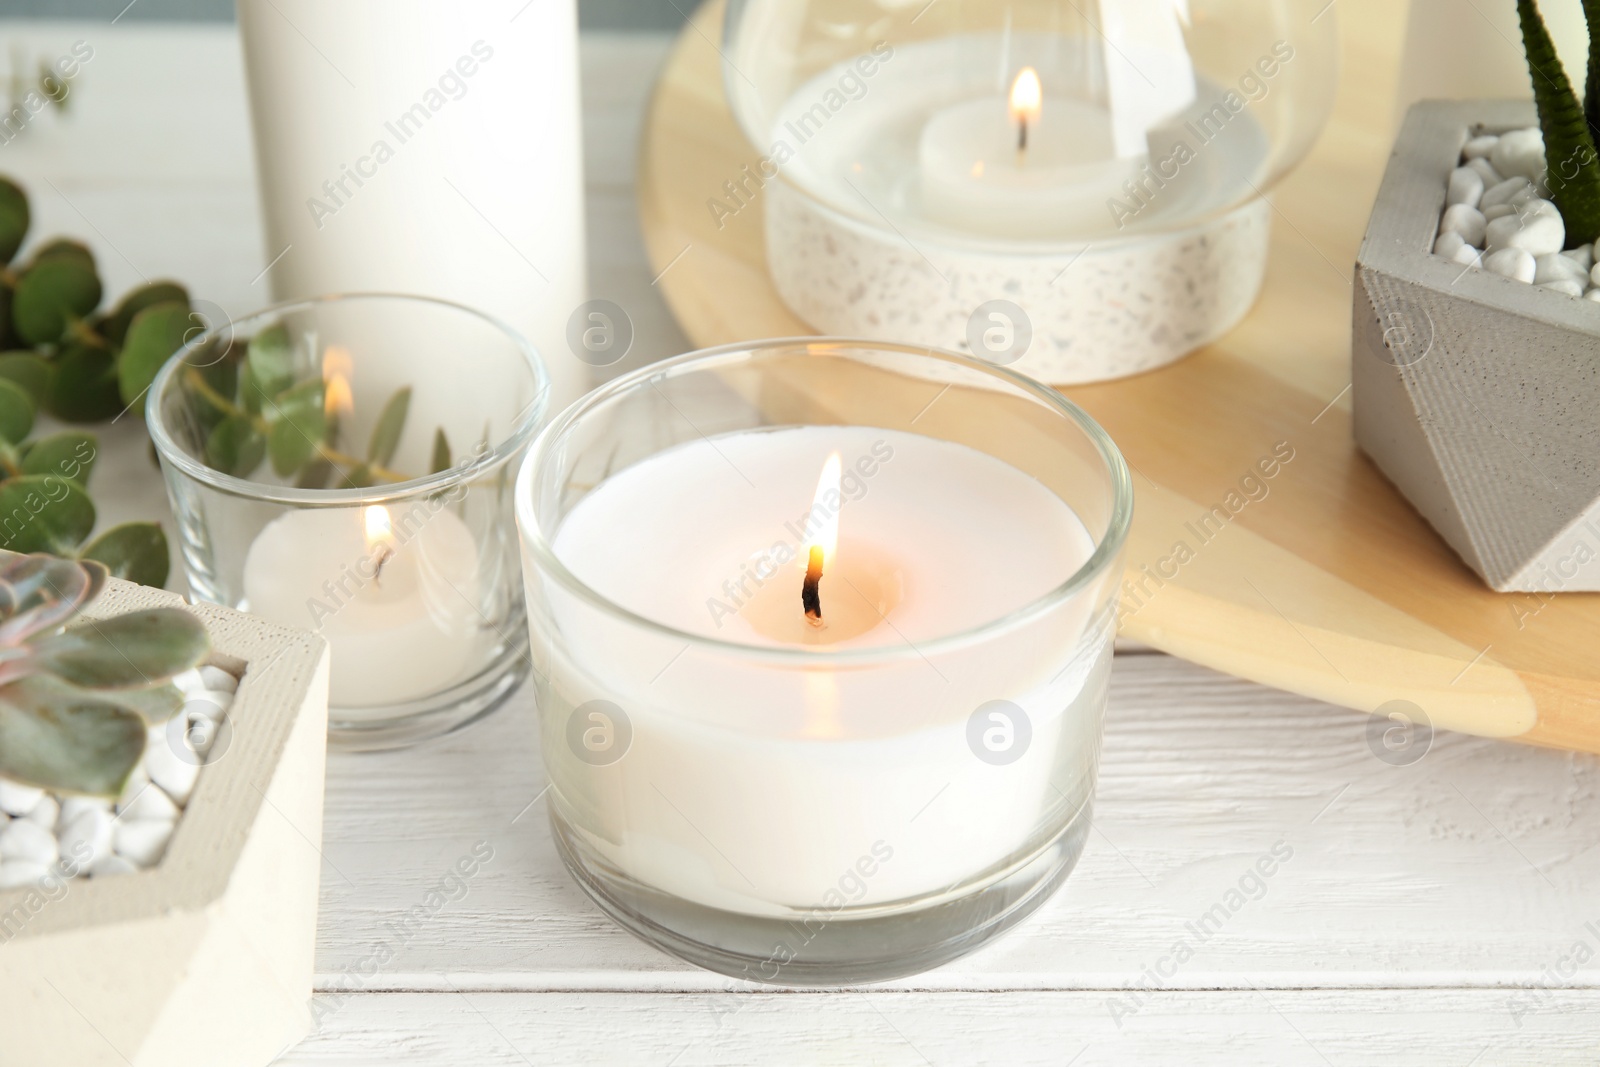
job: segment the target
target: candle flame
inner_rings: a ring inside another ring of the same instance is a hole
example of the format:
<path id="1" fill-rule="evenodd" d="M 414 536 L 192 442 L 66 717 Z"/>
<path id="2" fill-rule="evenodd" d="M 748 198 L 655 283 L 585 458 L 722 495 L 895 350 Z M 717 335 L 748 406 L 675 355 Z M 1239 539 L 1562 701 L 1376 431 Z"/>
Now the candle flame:
<path id="1" fill-rule="evenodd" d="M 1025 124 L 1037 121 L 1042 111 L 1042 87 L 1037 71 L 1031 66 L 1022 69 L 1015 78 L 1009 96 L 1009 113 L 1012 121 Z"/>
<path id="2" fill-rule="evenodd" d="M 322 373 L 325 389 L 325 414 L 329 419 L 353 411 L 353 393 L 349 378 L 353 372 L 353 358 L 347 350 L 339 346 L 330 346 L 323 352 Z"/>
<path id="3" fill-rule="evenodd" d="M 388 509 L 381 505 L 372 505 L 365 509 L 364 517 L 366 538 L 369 549 L 393 545 L 392 521 Z"/>
<path id="4" fill-rule="evenodd" d="M 821 525 L 807 546 L 807 552 L 802 554 L 802 561 L 807 560 L 811 547 L 818 547 L 822 549 L 824 569 L 831 566 L 835 559 L 839 528 L 839 510 L 842 500 L 840 493 L 842 466 L 841 455 L 834 451 L 824 464 L 818 483 L 811 514 L 822 518 Z"/>

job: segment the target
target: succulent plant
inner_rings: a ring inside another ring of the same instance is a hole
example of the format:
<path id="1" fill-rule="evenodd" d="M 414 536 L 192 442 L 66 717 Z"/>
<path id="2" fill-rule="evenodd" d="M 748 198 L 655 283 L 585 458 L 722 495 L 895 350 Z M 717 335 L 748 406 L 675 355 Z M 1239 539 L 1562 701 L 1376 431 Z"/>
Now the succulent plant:
<path id="1" fill-rule="evenodd" d="M 1600 1 L 1584 0 L 1585 19 L 1590 29 L 1586 101 L 1580 103 L 1534 0 L 1517 0 L 1519 20 L 1545 147 L 1546 183 L 1562 217 L 1569 246 L 1581 245 L 1600 237 L 1600 158 L 1596 151 L 1596 137 L 1600 130 L 1600 34 Z"/>
<path id="2" fill-rule="evenodd" d="M 116 797 L 143 756 L 150 726 L 167 722 L 182 709 L 183 696 L 171 679 L 203 661 L 211 649 L 208 633 L 198 618 L 178 608 L 149 609 L 102 620 L 73 621 L 100 592 L 109 573 L 100 563 L 0 552 L 0 778 L 64 792 Z"/>
<path id="3" fill-rule="evenodd" d="M 31 219 L 27 196 L 16 184 L 0 176 L 0 427 L 0 549 L 98 559 L 116 576 L 159 587 L 167 581 L 169 556 L 165 534 L 155 523 L 116 526 L 85 546 L 97 518 L 86 488 L 97 446 L 94 436 L 71 430 L 28 440 L 40 411 L 71 424 L 111 419 L 138 402 L 159 368 L 202 323 L 182 286 L 161 280 L 133 289 L 110 311 L 98 311 L 103 291 L 92 253 L 81 242 L 57 238 L 38 247 L 24 265 L 13 262 L 27 235 Z"/>
<path id="4" fill-rule="evenodd" d="M 406 386 L 389 395 L 362 450 L 353 454 L 341 421 L 353 399 L 346 392 L 342 400 L 306 352 L 297 357 L 291 336 L 281 324 L 260 331 L 246 341 L 219 335 L 193 357 L 181 380 L 196 415 L 190 429 L 209 466 L 229 474 L 248 478 L 268 460 L 275 475 L 301 488 L 359 488 L 408 480 L 414 476 L 391 468 L 407 423 L 412 393 Z M 452 465 L 451 449 L 443 429 L 435 429 L 430 458 L 430 474 L 445 470 Z"/>

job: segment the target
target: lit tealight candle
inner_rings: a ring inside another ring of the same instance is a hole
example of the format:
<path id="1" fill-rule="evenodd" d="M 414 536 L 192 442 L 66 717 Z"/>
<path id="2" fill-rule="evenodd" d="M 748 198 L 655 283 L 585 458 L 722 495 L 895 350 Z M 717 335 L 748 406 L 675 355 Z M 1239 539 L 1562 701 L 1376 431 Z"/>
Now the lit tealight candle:
<path id="1" fill-rule="evenodd" d="M 1080 218 L 1084 226 L 1103 224 L 1106 198 L 1123 195 L 1122 183 L 1135 175 L 1146 154 L 1119 156 L 1113 136 L 1113 114 L 1101 104 L 1064 97 L 1046 97 L 1038 71 L 1026 66 L 1016 75 L 1006 97 L 983 97 L 957 103 L 934 114 L 924 127 L 918 144 L 923 205 L 929 215 L 960 227 L 985 226 L 995 232 L 1024 235 L 1037 228 L 1041 216 L 1048 216 L 1053 224 Z"/>
<path id="2" fill-rule="evenodd" d="M 381 504 L 359 508 L 321 508 L 290 511 L 269 524 L 251 546 L 244 566 L 245 610 L 278 622 L 318 631 L 328 640 L 332 651 L 330 701 L 342 711 L 399 703 L 432 695 L 463 679 L 473 665 L 481 663 L 485 626 L 476 610 L 478 553 L 469 529 L 442 501 L 416 502 L 397 515 Z"/>

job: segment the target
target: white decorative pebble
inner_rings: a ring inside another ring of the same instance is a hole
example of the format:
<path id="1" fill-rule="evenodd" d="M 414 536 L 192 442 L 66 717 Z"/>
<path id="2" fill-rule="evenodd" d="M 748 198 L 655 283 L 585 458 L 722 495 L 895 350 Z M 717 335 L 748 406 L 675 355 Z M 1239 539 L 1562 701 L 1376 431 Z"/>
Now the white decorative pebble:
<path id="1" fill-rule="evenodd" d="M 139 867 L 153 866 L 160 858 L 174 830 L 174 823 L 169 820 L 153 820 L 135 819 L 126 821 L 119 821 L 114 831 L 114 848 L 116 853 Z"/>
<path id="2" fill-rule="evenodd" d="M 1451 231 L 1441 232 L 1434 244 L 1433 249 L 1434 254 L 1452 259 L 1461 248 L 1468 247 L 1460 233 Z"/>
<path id="3" fill-rule="evenodd" d="M 1460 234 L 1465 243 L 1475 246 L 1481 246 L 1484 240 L 1487 223 L 1485 216 L 1474 207 L 1466 204 L 1456 204 L 1446 209 L 1441 220 L 1441 231 Z"/>
<path id="4" fill-rule="evenodd" d="M 59 853 L 56 838 L 52 832 L 27 819 L 14 819 L 0 834 L 0 857 L 9 862 L 18 860 L 36 863 L 48 866 L 56 861 Z"/>
<path id="5" fill-rule="evenodd" d="M 1464 146 L 1461 154 L 1463 159 L 1470 160 L 1479 158 L 1488 157 L 1499 140 L 1499 135 L 1480 135 L 1480 136 L 1469 139 Z"/>
<path id="6" fill-rule="evenodd" d="M 0 890 L 10 889 L 39 884 L 45 881 L 50 873 L 48 865 L 24 860 L 10 860 L 0 863 Z"/>
<path id="7" fill-rule="evenodd" d="M 101 857 L 91 866 L 89 873 L 92 878 L 96 878 L 137 872 L 138 867 L 128 860 L 114 853 L 110 853 Z"/>
<path id="8" fill-rule="evenodd" d="M 54 832 L 60 812 L 60 804 L 53 795 L 46 794 L 40 800 L 24 818 L 39 825 L 45 829 Z"/>
<path id="9" fill-rule="evenodd" d="M 228 672 L 216 666 L 207 665 L 199 668 L 199 673 L 206 689 L 230 693 L 236 692 L 238 685 L 238 679 Z"/>
<path id="10" fill-rule="evenodd" d="M 198 692 L 206 687 L 198 668 L 192 668 L 173 677 L 172 682 L 186 695 Z"/>
<path id="11" fill-rule="evenodd" d="M 1480 158 L 1469 159 L 1465 165 L 1476 171 L 1483 177 L 1487 189 L 1506 180 L 1492 165 L 1487 158 Z"/>
<path id="12" fill-rule="evenodd" d="M 1539 211 L 1523 216 L 1509 216 L 1493 220 L 1487 224 L 1485 235 L 1486 248 L 1491 251 L 1502 249 L 1516 249 L 1525 251 L 1534 256 L 1559 252 L 1565 243 L 1565 228 L 1560 216 Z"/>
<path id="13" fill-rule="evenodd" d="M 1578 248 L 1565 250 L 1560 254 L 1572 260 L 1581 267 L 1585 273 L 1589 272 L 1594 264 L 1593 243 L 1580 246 Z"/>
<path id="14" fill-rule="evenodd" d="M 1588 272 L 1574 260 L 1560 253 L 1542 255 L 1536 256 L 1536 272 L 1534 280 L 1535 284 L 1545 284 L 1550 282 L 1571 280 L 1577 282 L 1581 291 L 1588 280 Z"/>
<path id="15" fill-rule="evenodd" d="M 1572 297 L 1583 296 L 1584 288 L 1582 283 L 1571 279 L 1564 279 L 1539 284 L 1540 287 L 1563 293 Z"/>
<path id="16" fill-rule="evenodd" d="M 182 757 L 175 751 L 175 742 L 169 739 L 166 725 L 149 728 L 144 761 L 145 768 L 153 783 L 166 793 L 179 806 L 186 805 L 196 783 L 200 765 L 192 753 L 185 751 Z M 176 744 L 182 744 L 181 734 Z M 134 817 L 150 817 L 148 814 Z"/>
<path id="17" fill-rule="evenodd" d="M 113 802 L 106 798 L 87 796 L 67 796 L 61 802 L 59 825 L 65 827 L 89 811 L 102 811 L 110 814 Z"/>
<path id="18" fill-rule="evenodd" d="M 1452 172 L 1448 182 L 1446 204 L 1452 206 L 1456 205 L 1477 206 L 1485 190 L 1483 176 L 1472 168 L 1463 166 Z"/>
<path id="19" fill-rule="evenodd" d="M 1533 187 L 1526 177 L 1516 176 L 1505 180 L 1489 188 L 1483 193 L 1478 206 L 1484 211 L 1502 204 L 1512 203 L 1513 198 L 1521 194 L 1533 194 Z"/>
<path id="20" fill-rule="evenodd" d="M 1489 159 L 1496 170 L 1507 177 L 1520 176 L 1533 181 L 1541 180 L 1545 172 L 1544 144 L 1541 131 L 1535 127 L 1503 133 L 1490 153 Z"/>
<path id="21" fill-rule="evenodd" d="M 150 780 L 142 761 L 131 773 L 117 802 L 119 810 L 121 806 L 130 802 L 148 785 Z"/>
<path id="22" fill-rule="evenodd" d="M 19 784 L 0 778 L 0 810 L 10 815 L 19 816 L 28 814 L 44 796 L 43 789 Z"/>
<path id="23" fill-rule="evenodd" d="M 1518 248 L 1503 248 L 1489 254 L 1483 261 L 1485 269 L 1511 279 L 1527 283 L 1532 283 L 1536 268 L 1534 257 L 1528 251 Z"/>
<path id="24" fill-rule="evenodd" d="M 1463 244 L 1452 257 L 1456 263 L 1482 268 L 1482 252 L 1471 246 Z"/>
<path id="25" fill-rule="evenodd" d="M 1492 221 L 1496 219 L 1516 214 L 1518 209 L 1512 205 L 1508 203 L 1493 206 L 1481 211 L 1487 221 Z"/>
<path id="26" fill-rule="evenodd" d="M 221 730 L 218 719 L 196 713 L 188 715 L 183 742 L 192 754 L 191 759 L 203 764 L 207 759 Z"/>
<path id="27" fill-rule="evenodd" d="M 119 805 L 118 812 L 119 820 L 176 820 L 179 810 L 173 799 L 158 786 L 151 782 L 132 799 Z"/>
<path id="28" fill-rule="evenodd" d="M 205 690 L 191 696 L 184 706 L 183 713 L 190 716 L 199 715 L 217 722 L 223 717 L 230 706 L 233 698 L 232 694 L 224 692 Z"/>
<path id="29" fill-rule="evenodd" d="M 59 846 L 63 864 L 80 871 L 91 867 L 103 857 L 110 854 L 114 830 L 114 822 L 109 812 L 104 810 L 92 809 L 83 812 L 62 830 L 59 840 Z"/>
<path id="30" fill-rule="evenodd" d="M 1584 298 L 1591 301 L 1600 302 L 1600 288 L 1591 288 L 1584 293 Z"/>

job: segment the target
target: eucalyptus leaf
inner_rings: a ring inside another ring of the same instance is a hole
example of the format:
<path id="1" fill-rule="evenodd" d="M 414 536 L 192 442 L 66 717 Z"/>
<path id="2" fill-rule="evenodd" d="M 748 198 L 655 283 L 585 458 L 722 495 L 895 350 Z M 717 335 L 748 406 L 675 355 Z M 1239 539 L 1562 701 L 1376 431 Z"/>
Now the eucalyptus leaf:
<path id="1" fill-rule="evenodd" d="M 13 382 L 26 390 L 34 401 L 36 407 L 44 406 L 49 390 L 53 367 L 46 360 L 30 352 L 22 351 L 0 353 L 0 378 Z"/>
<path id="2" fill-rule="evenodd" d="M 64 346 L 55 363 L 45 407 L 49 413 L 68 422 L 81 423 L 103 421 L 117 415 L 125 407 L 120 395 L 114 357 L 109 351 L 79 342 L 72 342 Z"/>
<path id="3" fill-rule="evenodd" d="M 145 522 L 130 522 L 114 526 L 95 537 L 80 553 L 80 558 L 102 563 L 112 576 L 156 588 L 164 587 L 169 576 L 170 553 L 167 539 L 160 524 Z"/>
<path id="4" fill-rule="evenodd" d="M 10 350 L 16 347 L 20 342 L 16 335 L 12 320 L 12 309 L 14 302 L 14 292 L 8 284 L 0 284 L 0 349 Z"/>
<path id="5" fill-rule="evenodd" d="M 247 362 L 250 372 L 249 386 L 259 391 L 256 410 L 264 398 L 275 396 L 293 384 L 294 372 L 293 347 L 286 328 L 281 325 L 274 325 L 258 332 L 248 341 Z"/>
<path id="6" fill-rule="evenodd" d="M 166 303 L 179 303 L 189 310 L 190 304 L 188 292 L 182 285 L 169 281 L 156 281 L 136 288 L 126 293 L 100 327 L 101 334 L 114 346 L 122 346 L 129 327 L 135 316 L 147 308 Z"/>
<path id="7" fill-rule="evenodd" d="M 36 262 L 20 276 L 14 293 L 12 320 L 21 339 L 29 345 L 50 344 L 61 340 L 71 322 L 88 316 L 99 303 L 102 293 L 101 284 L 92 264 L 72 255 L 61 255 Z"/>
<path id="8" fill-rule="evenodd" d="M 282 392 L 264 407 L 269 423 L 268 449 L 275 472 L 285 477 L 300 469 L 312 459 L 326 431 L 323 383 L 321 379 L 312 379 Z"/>
<path id="9" fill-rule="evenodd" d="M 56 475 L 25 475 L 0 483 L 0 547 L 15 552 L 45 552 L 57 555 L 72 555 L 94 527 L 95 508 L 87 493 L 75 482 Z"/>
<path id="10" fill-rule="evenodd" d="M 237 410 L 232 400 L 236 393 L 241 364 L 233 359 L 221 358 L 213 362 L 187 366 L 182 373 L 181 384 L 190 406 L 189 411 L 194 424 L 191 433 L 198 437 L 205 437 L 226 417 Z"/>
<path id="11" fill-rule="evenodd" d="M 451 452 L 445 432 L 442 428 L 436 428 L 431 461 L 431 473 L 440 473 L 450 468 L 452 461 Z"/>
<path id="12" fill-rule="evenodd" d="M 0 263 L 9 263 L 14 257 L 24 240 L 30 223 L 30 210 L 26 195 L 13 181 L 0 177 Z"/>
<path id="13" fill-rule="evenodd" d="M 377 480 L 368 464 L 360 464 L 337 479 L 337 488 L 370 488 L 376 484 Z"/>
<path id="14" fill-rule="evenodd" d="M 90 689 L 141 689 L 169 681 L 172 677 L 201 663 L 211 651 L 209 634 L 198 617 L 180 608 L 153 608 L 100 620 L 89 620 L 56 634 L 32 642 L 38 662 L 68 683 Z"/>
<path id="15" fill-rule="evenodd" d="M 166 302 L 147 307 L 133 316 L 117 363 L 120 395 L 125 404 L 134 405 L 144 394 L 163 365 L 182 347 L 189 332 L 197 328 L 187 303 Z"/>
<path id="16" fill-rule="evenodd" d="M 216 470 L 237 476 L 247 476 L 259 466 L 266 454 L 266 440 L 247 416 L 233 415 L 225 418 L 213 429 L 207 439 L 205 450 L 207 463 Z"/>
<path id="17" fill-rule="evenodd" d="M 92 271 L 95 267 L 95 260 L 91 249 L 81 241 L 69 238 L 55 238 L 37 247 L 30 258 L 30 267 L 51 260 L 70 259 L 89 267 Z"/>
<path id="18" fill-rule="evenodd" d="M 79 431 L 63 431 L 37 439 L 29 444 L 23 455 L 22 473 L 38 475 L 55 474 L 86 486 L 97 455 L 97 442 L 95 436 Z"/>
<path id="19" fill-rule="evenodd" d="M 386 466 L 392 461 L 402 436 L 411 398 L 411 387 L 402 387 L 393 394 L 385 405 L 374 428 L 369 445 L 367 457 L 369 463 L 378 466 Z"/>
<path id="20" fill-rule="evenodd" d="M 294 483 L 296 488 L 323 489 L 328 488 L 334 474 L 333 464 L 324 458 L 318 457 L 301 469 Z"/>
<path id="21" fill-rule="evenodd" d="M 35 416 L 35 405 L 33 399 L 23 387 L 12 381 L 0 377 L 0 436 L 15 446 L 23 442 L 32 428 Z"/>
<path id="22" fill-rule="evenodd" d="M 111 797 L 119 795 L 128 777 L 144 754 L 148 728 L 143 716 L 88 694 L 82 694 L 42 678 L 28 678 L 0 689 L 0 776 L 46 789 Z"/>

